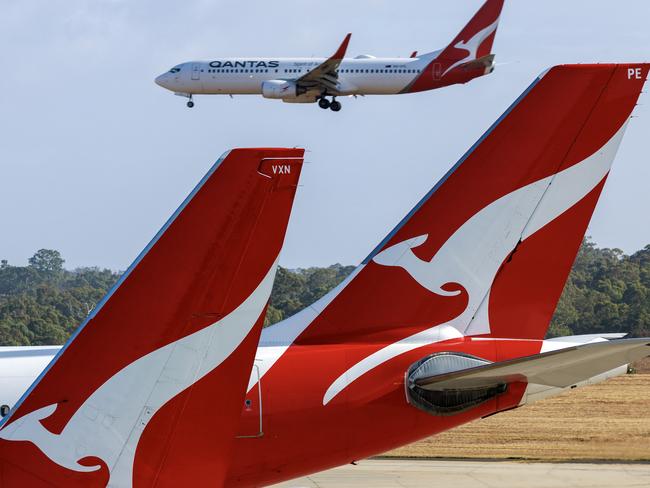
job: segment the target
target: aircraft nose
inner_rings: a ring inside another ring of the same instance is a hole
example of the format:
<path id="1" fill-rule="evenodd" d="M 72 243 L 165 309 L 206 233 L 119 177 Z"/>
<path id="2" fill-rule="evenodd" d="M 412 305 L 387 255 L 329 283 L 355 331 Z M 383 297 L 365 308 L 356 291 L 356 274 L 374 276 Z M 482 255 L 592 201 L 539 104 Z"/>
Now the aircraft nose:
<path id="1" fill-rule="evenodd" d="M 170 86 L 170 81 L 169 73 L 164 73 L 155 78 L 155 83 L 160 86 L 167 89 L 171 89 Z"/>

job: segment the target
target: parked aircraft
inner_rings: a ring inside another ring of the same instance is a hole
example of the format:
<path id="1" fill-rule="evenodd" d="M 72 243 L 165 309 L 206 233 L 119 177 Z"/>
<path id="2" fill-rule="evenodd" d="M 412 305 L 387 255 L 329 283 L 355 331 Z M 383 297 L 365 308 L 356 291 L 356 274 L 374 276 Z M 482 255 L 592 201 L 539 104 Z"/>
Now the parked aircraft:
<path id="1" fill-rule="evenodd" d="M 231 279 L 252 284 L 234 297 L 222 294 L 221 271 L 209 252 L 229 250 L 228 243 L 194 244 L 196 228 L 203 228 L 217 206 L 183 228 L 193 241 L 162 255 L 151 267 L 172 270 L 165 281 L 138 279 L 140 294 L 127 286 L 148 253 L 36 382 L 0 426 L 0 474 L 20 481 L 24 470 L 55 476 L 53 485 L 69 486 L 60 481 L 94 475 L 90 468 L 102 471 L 104 483 L 122 470 L 122 437 L 134 465 L 134 484 L 150 486 L 181 480 L 186 485 L 265 486 L 371 456 L 489 415 L 512 409 L 571 388 L 626 372 L 626 364 L 650 354 L 650 339 L 621 339 L 619 333 L 545 339 L 549 323 L 648 72 L 650 64 L 561 65 L 542 73 L 343 283 L 305 310 L 263 331 L 244 397 L 233 394 L 242 412 L 238 421 L 216 413 L 236 389 L 235 378 L 224 391 L 221 366 L 174 397 L 156 393 L 194 366 L 179 361 L 169 372 L 160 364 L 143 384 L 139 377 L 132 380 L 129 392 L 141 398 L 136 425 L 127 435 L 112 437 L 116 423 L 134 423 L 130 408 L 102 393 L 123 365 L 138 364 L 147 348 L 129 342 L 134 331 L 157 343 L 169 343 L 189 332 L 160 317 L 157 307 L 186 306 L 215 295 L 238 305 L 261 278 L 249 280 L 249 271 L 231 269 Z M 269 263 L 279 250 L 280 237 L 269 253 L 266 232 L 274 232 L 270 219 L 251 242 L 249 267 L 258 253 Z M 105 324 L 102 344 L 81 340 L 102 316 Z M 10 376 L 27 356 L 25 351 L 4 360 L 2 377 Z M 110 436 L 81 438 L 75 426 L 81 421 Z M 223 307 L 197 307 L 208 316 L 203 323 L 225 320 Z M 104 309 L 120 296 L 124 304 L 110 314 Z M 223 437 L 236 429 L 231 453 Z M 197 316 L 182 308 L 190 328 Z M 259 308 L 243 324 L 262 319 Z M 131 486 L 128 478 L 119 478 L 114 486 Z M 196 252 L 204 252 L 201 260 L 185 261 Z M 169 434 L 178 423 L 183 427 L 178 436 Z M 186 280 L 170 280 L 180 272 Z M 222 199 L 239 197 L 221 192 Z M 194 347 L 210 347 L 201 341 Z"/>
<path id="2" fill-rule="evenodd" d="M 347 35 L 337 51 L 330 58 L 220 58 L 215 60 L 186 62 L 175 66 L 155 79 L 157 84 L 177 94 L 188 98 L 187 107 L 194 107 L 193 94 L 223 94 L 228 95 L 253 94 L 290 103 L 318 103 L 321 108 L 339 111 L 342 105 L 335 97 L 351 95 L 385 95 L 417 92 L 469 81 L 492 72 L 494 68 L 494 56 L 491 52 L 504 0 L 488 0 L 446 48 L 420 55 L 415 52 L 408 58 L 381 58 L 369 55 L 344 58 L 352 34 Z"/>
<path id="3" fill-rule="evenodd" d="M 224 483 L 246 389 L 269 298 L 303 160 L 303 149 L 234 149 L 219 160 L 73 336 L 39 376 L 0 425 L 0 483 L 1 487 L 192 486 L 219 486 Z M 33 369 L 32 358 L 42 356 L 44 349 L 12 349 L 1 352 L 2 396 L 26 369 Z M 210 436 L 201 435 L 209 425 Z"/>
<path id="4" fill-rule="evenodd" d="M 559 65 L 543 73 L 387 236 L 343 283 L 311 306 L 280 323 L 264 329 L 248 389 L 249 408 L 243 412 L 238 436 L 259 435 L 258 439 L 238 437 L 226 485 L 240 487 L 268 485 L 376 455 L 482 417 L 514 408 L 573 387 L 625 372 L 627 363 L 650 354 L 650 339 L 619 339 L 614 336 L 580 336 L 545 340 L 546 332 L 573 262 L 648 73 L 650 64 Z"/>

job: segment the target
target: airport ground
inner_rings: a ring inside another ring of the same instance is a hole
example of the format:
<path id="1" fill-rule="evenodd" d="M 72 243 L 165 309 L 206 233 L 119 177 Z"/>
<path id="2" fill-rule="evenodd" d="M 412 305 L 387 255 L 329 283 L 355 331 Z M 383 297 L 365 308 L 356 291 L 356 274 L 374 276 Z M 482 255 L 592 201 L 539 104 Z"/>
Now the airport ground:
<path id="1" fill-rule="evenodd" d="M 629 488 L 650 486 L 650 464 L 541 463 L 527 463 L 507 461 L 499 462 L 473 461 L 376 459 L 363 461 L 356 466 L 348 465 L 307 477 L 276 485 L 277 488 L 396 488 L 419 488 L 442 487 L 465 488 L 565 488 L 569 487 L 600 488 Z"/>
<path id="2" fill-rule="evenodd" d="M 279 485 L 284 488 L 294 487 L 347 488 L 372 486 L 376 488 L 401 487 L 415 488 L 433 486 L 518 488 L 523 487 L 649 487 L 650 481 L 650 358 L 633 366 L 640 372 L 612 379 L 603 383 L 582 388 L 517 409 L 481 420 L 388 453 L 380 458 L 363 461 L 356 466 L 345 466 Z"/>
<path id="3" fill-rule="evenodd" d="M 603 383 L 574 390 L 518 409 L 492 416 L 390 452 L 387 456 L 429 458 L 498 459 L 514 459 L 569 462 L 574 461 L 650 461 L 650 374 L 633 374 L 611 379 Z"/>

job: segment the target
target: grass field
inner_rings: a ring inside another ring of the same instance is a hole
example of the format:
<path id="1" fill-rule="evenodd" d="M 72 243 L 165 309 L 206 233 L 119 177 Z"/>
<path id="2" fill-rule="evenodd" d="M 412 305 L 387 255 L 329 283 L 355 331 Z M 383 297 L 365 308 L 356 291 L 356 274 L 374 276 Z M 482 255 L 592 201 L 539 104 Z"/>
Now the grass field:
<path id="1" fill-rule="evenodd" d="M 391 452 L 387 456 L 436 458 L 434 457 L 512 459 L 555 461 L 617 460 L 626 461 L 650 461 L 650 374 L 633 374 L 615 378 L 599 384 L 581 388 L 511 411 L 486 418 Z M 639 371 L 645 371 L 647 364 L 639 365 Z"/>

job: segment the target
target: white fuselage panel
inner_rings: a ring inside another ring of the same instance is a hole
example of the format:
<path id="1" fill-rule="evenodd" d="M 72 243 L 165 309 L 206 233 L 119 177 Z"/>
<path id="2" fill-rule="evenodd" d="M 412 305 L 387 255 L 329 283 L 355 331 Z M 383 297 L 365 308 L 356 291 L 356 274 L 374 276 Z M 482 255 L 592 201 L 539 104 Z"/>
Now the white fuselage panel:
<path id="1" fill-rule="evenodd" d="M 176 73 L 166 73 L 167 80 L 161 80 L 164 86 L 180 93 L 195 94 L 262 94 L 262 82 L 272 80 L 297 80 L 324 62 L 326 58 L 294 58 L 290 59 L 256 58 L 228 58 L 214 61 L 194 61 L 179 65 Z M 344 59 L 338 69 L 338 89 L 336 95 L 395 94 L 402 92 L 416 79 L 428 63 L 430 59 L 412 58 L 364 58 L 360 59 Z"/>

